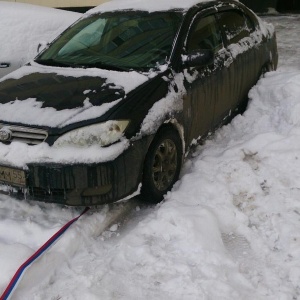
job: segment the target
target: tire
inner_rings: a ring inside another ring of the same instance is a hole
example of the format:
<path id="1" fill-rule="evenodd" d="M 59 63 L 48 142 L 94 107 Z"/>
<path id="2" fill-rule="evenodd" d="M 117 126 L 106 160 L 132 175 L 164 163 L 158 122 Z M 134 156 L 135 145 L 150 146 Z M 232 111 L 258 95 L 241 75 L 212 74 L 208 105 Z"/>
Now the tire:
<path id="1" fill-rule="evenodd" d="M 145 159 L 143 172 L 142 189 L 141 191 L 142 197 L 145 201 L 153 203 L 158 203 L 162 200 L 165 193 L 170 190 L 178 179 L 182 164 L 182 155 L 183 155 L 181 139 L 176 131 L 170 127 L 164 127 L 157 133 L 149 148 Z"/>

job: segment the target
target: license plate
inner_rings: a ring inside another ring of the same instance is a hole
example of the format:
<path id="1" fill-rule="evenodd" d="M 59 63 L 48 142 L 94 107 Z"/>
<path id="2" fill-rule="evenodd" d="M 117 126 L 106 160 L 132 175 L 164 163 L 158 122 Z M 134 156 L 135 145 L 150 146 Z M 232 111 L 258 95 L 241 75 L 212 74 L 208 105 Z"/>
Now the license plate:
<path id="1" fill-rule="evenodd" d="M 13 185 L 21 186 L 25 186 L 26 184 L 26 179 L 25 172 L 22 170 L 11 168 L 0 166 L 0 182 L 2 182 Z"/>

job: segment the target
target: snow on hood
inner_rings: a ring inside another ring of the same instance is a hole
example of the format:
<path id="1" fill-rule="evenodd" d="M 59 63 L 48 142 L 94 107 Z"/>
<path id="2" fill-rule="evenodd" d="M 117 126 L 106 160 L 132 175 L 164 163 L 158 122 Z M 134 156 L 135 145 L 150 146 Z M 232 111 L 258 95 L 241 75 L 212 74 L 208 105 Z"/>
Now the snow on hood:
<path id="1" fill-rule="evenodd" d="M 213 0 L 162 0 L 158 1 L 138 0 L 112 0 L 114 1 L 107 2 L 92 9 L 86 13 L 91 14 L 102 12 L 122 10 L 128 10 L 132 9 L 152 12 L 155 11 L 164 11 L 172 9 L 187 9 L 194 5 L 195 5 L 201 2 L 208 2 Z"/>
<path id="2" fill-rule="evenodd" d="M 2 122 L 12 122 L 30 125 L 34 125 L 54 127 L 63 127 L 70 124 L 90 119 L 96 118 L 102 115 L 119 102 L 121 99 L 109 103 L 105 103 L 100 106 L 94 106 L 89 102 L 88 98 L 85 100 L 82 107 L 71 109 L 67 109 L 60 111 L 50 107 L 42 107 L 43 103 L 33 98 L 30 98 L 25 100 L 16 100 L 12 102 L 4 104 L 0 104 L 0 118 Z"/>
<path id="3" fill-rule="evenodd" d="M 107 82 L 115 84 L 117 86 L 122 86 L 124 89 L 126 94 L 141 84 L 148 80 L 148 77 L 135 71 L 125 72 L 121 72 L 115 71 L 96 68 L 85 68 L 87 69 L 79 68 L 64 68 L 60 67 L 44 66 L 36 63 L 32 61 L 29 66 L 25 66 L 8 75 L 3 77 L 0 81 L 1 82 L 7 79 L 19 79 L 24 76 L 29 74 L 36 73 L 55 73 L 59 75 L 65 76 L 69 76 L 79 78 L 83 76 L 98 77 L 107 78 Z"/>
<path id="4" fill-rule="evenodd" d="M 30 125 L 34 125 L 52 127 L 63 127 L 70 124 L 102 116 L 106 112 L 120 101 L 122 100 L 122 95 L 111 101 L 101 104 L 101 93 L 99 93 L 99 101 L 101 105 L 93 105 L 90 100 L 89 92 L 92 92 L 87 88 L 83 91 L 81 96 L 85 99 L 78 107 L 67 108 L 61 110 L 57 110 L 53 107 L 43 107 L 43 101 L 38 101 L 33 96 L 26 99 L 16 99 L 12 101 L 6 102 L 0 100 L 0 122 L 12 122 Z M 138 86 L 147 81 L 148 77 L 134 71 L 128 72 L 121 72 L 97 69 L 96 68 L 86 69 L 64 68 L 44 66 L 32 63 L 32 66 L 25 66 L 18 70 L 2 78 L 2 82 L 6 80 L 13 79 L 17 80 L 29 75 L 37 73 L 44 74 L 52 74 L 72 78 L 76 78 L 80 81 L 80 77 L 88 77 L 99 78 L 99 85 L 106 85 L 113 84 L 117 89 L 111 93 L 118 93 L 118 89 L 125 92 L 127 94 Z M 97 97 L 97 94 L 92 96 Z M 47 86 L 47 80 L 45 86 Z"/>

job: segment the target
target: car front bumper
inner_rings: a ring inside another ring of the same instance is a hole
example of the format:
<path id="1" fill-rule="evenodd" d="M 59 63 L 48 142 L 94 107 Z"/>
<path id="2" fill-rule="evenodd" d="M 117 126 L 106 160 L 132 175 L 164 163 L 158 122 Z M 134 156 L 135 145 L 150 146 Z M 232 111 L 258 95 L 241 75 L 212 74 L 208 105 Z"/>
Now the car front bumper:
<path id="1" fill-rule="evenodd" d="M 113 202 L 126 198 L 136 192 L 142 179 L 143 164 L 147 150 L 152 138 L 148 136 L 133 142 L 123 153 L 113 160 L 107 162 L 86 164 L 82 163 L 74 164 L 52 163 L 36 163 L 28 164 L 28 170 L 25 171 L 26 181 L 26 188 L 13 186 L 13 195 L 19 194 L 20 195 L 25 194 L 27 199 L 41 201 L 51 203 L 56 203 L 73 206 L 84 206 L 95 205 Z"/>

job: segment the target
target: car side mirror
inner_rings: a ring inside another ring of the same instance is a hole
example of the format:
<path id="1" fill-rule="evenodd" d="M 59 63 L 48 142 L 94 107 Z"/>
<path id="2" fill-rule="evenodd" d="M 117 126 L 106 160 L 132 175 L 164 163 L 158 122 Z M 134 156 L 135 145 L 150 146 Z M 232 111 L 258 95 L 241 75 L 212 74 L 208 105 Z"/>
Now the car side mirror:
<path id="1" fill-rule="evenodd" d="M 214 51 L 210 49 L 200 49 L 183 56 L 183 62 L 184 66 L 189 67 L 198 67 L 212 65 L 214 62 Z"/>

